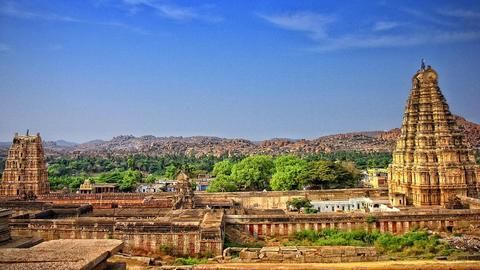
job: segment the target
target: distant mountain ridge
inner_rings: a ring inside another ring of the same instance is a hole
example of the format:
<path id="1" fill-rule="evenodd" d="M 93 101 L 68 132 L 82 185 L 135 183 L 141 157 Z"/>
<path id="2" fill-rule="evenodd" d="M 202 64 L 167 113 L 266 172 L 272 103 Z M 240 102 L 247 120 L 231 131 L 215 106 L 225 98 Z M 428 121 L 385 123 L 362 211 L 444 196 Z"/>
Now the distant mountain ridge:
<path id="1" fill-rule="evenodd" d="M 180 137 L 157 137 L 150 135 L 138 137 L 127 135 L 117 136 L 108 141 L 98 140 L 78 144 L 60 140 L 53 142 L 44 142 L 44 146 L 48 155 L 67 155 L 104 156 L 122 156 L 134 154 L 157 155 L 193 155 L 197 156 L 208 155 L 222 156 L 258 154 L 268 154 L 273 155 L 293 153 L 297 154 L 344 151 L 383 152 L 389 152 L 393 150 L 396 140 L 400 134 L 400 129 L 396 128 L 388 131 L 376 131 L 356 132 L 323 136 L 313 140 L 276 138 L 262 141 L 252 141 L 244 139 L 232 139 L 204 136 Z M 457 124 L 465 130 L 465 137 L 468 144 L 474 148 L 480 149 L 480 125 L 469 121 L 461 117 L 456 116 Z M 0 143 L 0 155 L 5 155 L 10 143 Z"/>

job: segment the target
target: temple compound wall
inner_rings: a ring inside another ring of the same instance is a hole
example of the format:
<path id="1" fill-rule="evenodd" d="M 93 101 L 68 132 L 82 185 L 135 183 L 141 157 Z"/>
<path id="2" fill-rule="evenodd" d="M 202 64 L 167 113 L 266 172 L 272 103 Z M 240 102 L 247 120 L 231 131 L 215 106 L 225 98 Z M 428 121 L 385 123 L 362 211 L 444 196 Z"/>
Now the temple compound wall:
<path id="1" fill-rule="evenodd" d="M 333 263 L 352 262 L 377 261 L 378 259 L 377 253 L 375 247 L 336 246 L 285 246 L 283 247 L 244 248 L 230 247 L 224 250 L 223 259 L 227 262 L 231 261 L 232 255 L 238 255 L 238 261 L 244 263 L 315 263 Z"/>
<path id="2" fill-rule="evenodd" d="M 39 195 L 35 201 L 39 202 L 57 204 L 91 204 L 94 208 L 133 207 L 139 206 L 147 208 L 171 208 L 173 204 L 173 194 L 169 194 L 165 193 L 160 196 L 151 196 L 145 193 L 112 193 L 90 194 L 74 194 L 70 193 L 66 194 L 59 194 L 51 193 L 49 194 Z"/>
<path id="3" fill-rule="evenodd" d="M 293 198 L 307 198 L 312 201 L 331 200 L 347 200 L 351 198 L 362 197 L 369 197 L 373 199 L 388 198 L 388 189 L 376 189 L 362 188 L 360 189 L 342 189 L 320 190 L 295 191 L 275 192 L 240 192 L 218 193 L 194 192 L 195 202 L 199 202 L 199 206 L 214 205 L 219 202 L 229 201 L 233 205 L 240 208 L 253 209 L 286 209 L 286 205 L 287 201 Z M 35 201 L 40 202 L 58 204 L 91 204 L 96 208 L 111 208 L 113 204 L 118 207 L 141 207 L 172 208 L 175 194 L 166 192 L 164 193 L 116 193 L 94 194 L 58 194 L 54 193 L 39 195 Z"/>
<path id="4" fill-rule="evenodd" d="M 472 224 L 480 226 L 480 210 L 451 210 L 439 209 L 437 210 L 420 210 L 408 212 L 368 213 L 349 213 L 351 214 L 340 213 L 309 215 L 228 215 L 225 216 L 227 226 L 232 226 L 239 230 L 256 237 L 273 236 L 286 236 L 299 231 L 308 229 L 313 230 L 321 230 L 326 228 L 344 230 L 350 231 L 355 230 L 361 230 L 387 232 L 398 234 L 404 233 L 416 229 L 430 229 L 436 231 L 451 231 L 460 225 L 465 226 Z"/>
<path id="5" fill-rule="evenodd" d="M 369 197 L 373 199 L 386 198 L 388 197 L 388 189 L 371 189 L 340 189 L 318 190 L 292 191 L 247 192 L 210 193 L 201 192 L 195 193 L 195 197 L 203 201 L 232 200 L 235 205 L 240 208 L 251 209 L 286 209 L 287 201 L 296 198 L 306 198 L 312 201 L 339 200 L 347 200 L 351 198 L 362 197 Z"/>
<path id="6" fill-rule="evenodd" d="M 122 220 L 115 220 L 111 218 L 97 218 L 85 217 L 66 219 L 11 219 L 11 234 L 15 237 L 39 237 L 45 240 L 68 239 L 118 239 L 124 241 L 125 245 L 123 250 L 127 253 L 140 255 L 166 253 L 178 256 L 191 256 L 201 254 L 221 255 L 223 250 L 224 233 L 223 212 L 202 212 L 199 219 L 190 217 L 191 213 L 176 213 L 179 215 L 165 218 Z"/>

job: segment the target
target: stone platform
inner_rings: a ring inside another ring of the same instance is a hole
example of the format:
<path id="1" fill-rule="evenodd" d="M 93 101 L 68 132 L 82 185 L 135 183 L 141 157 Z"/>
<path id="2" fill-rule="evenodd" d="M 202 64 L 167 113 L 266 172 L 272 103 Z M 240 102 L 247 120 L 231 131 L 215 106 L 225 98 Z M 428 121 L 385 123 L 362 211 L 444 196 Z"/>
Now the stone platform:
<path id="1" fill-rule="evenodd" d="M 25 249 L 16 249 L 14 248 L 0 249 L 0 269 L 8 270 L 12 269 L 80 269 L 84 270 L 95 269 L 103 269 L 101 265 L 106 265 L 106 260 L 112 255 L 119 251 L 123 248 L 123 242 L 120 240 L 96 240 L 92 239 L 72 240 L 55 240 L 44 242 L 31 248 Z"/>

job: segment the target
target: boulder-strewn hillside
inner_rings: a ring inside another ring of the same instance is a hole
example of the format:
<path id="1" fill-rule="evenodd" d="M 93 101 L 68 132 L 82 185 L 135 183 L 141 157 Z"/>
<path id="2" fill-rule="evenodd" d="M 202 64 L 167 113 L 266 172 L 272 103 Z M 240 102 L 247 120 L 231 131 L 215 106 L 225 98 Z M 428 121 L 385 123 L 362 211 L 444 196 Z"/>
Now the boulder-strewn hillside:
<path id="1" fill-rule="evenodd" d="M 140 137 L 128 136 L 118 136 L 108 141 L 97 140 L 81 144 L 66 143 L 63 141 L 45 142 L 45 148 L 48 155 L 66 155 L 109 156 L 120 156 L 134 154 L 159 155 L 170 154 L 182 154 L 199 156 L 210 154 L 218 156 L 225 155 L 271 154 L 273 155 L 289 153 L 312 153 L 342 151 L 387 152 L 392 150 L 396 140 L 400 134 L 400 129 L 396 128 L 388 131 L 359 132 L 326 136 L 311 140 L 274 139 L 257 142 L 241 139 L 229 139 L 214 137 L 199 136 L 191 137 L 166 137 L 144 136 Z M 480 149 L 480 125 L 468 121 L 461 117 L 457 117 L 457 122 L 465 131 L 467 142 L 475 148 Z M 6 154 L 7 146 L 0 143 L 0 156 Z"/>

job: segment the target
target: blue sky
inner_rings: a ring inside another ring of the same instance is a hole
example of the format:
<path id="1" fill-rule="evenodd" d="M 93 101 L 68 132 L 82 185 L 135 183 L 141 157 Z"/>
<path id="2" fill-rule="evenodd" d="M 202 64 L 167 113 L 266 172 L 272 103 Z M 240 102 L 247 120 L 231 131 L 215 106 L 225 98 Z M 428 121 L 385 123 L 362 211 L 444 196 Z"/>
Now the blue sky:
<path id="1" fill-rule="evenodd" d="M 341 132 L 389 129 L 400 125 L 405 102 L 409 92 L 411 77 L 419 67 L 422 57 L 440 73 L 440 86 L 453 112 L 480 123 L 480 52 L 480 1 L 292 1 L 275 0 L 245 1 L 89 0 L 80 1 L 48 0 L 0 0 L 0 141 L 9 141 L 15 132 L 40 131 L 46 139 L 64 139 L 81 142 L 99 138 L 106 139 L 122 134 L 168 136 L 210 135 L 224 137 L 240 137 L 257 140 L 275 137 L 310 138 Z"/>

